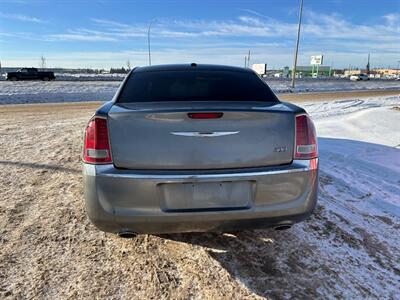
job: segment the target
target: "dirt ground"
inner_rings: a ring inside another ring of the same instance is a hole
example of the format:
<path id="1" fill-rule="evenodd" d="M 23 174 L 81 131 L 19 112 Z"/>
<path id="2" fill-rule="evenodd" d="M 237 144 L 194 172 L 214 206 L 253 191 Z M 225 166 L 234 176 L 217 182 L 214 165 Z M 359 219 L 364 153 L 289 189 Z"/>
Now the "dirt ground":
<path id="1" fill-rule="evenodd" d="M 400 285 L 399 255 L 392 256 L 391 249 L 378 242 L 377 237 L 359 229 L 350 234 L 341 228 L 349 222 L 347 214 L 333 216 L 323 201 L 334 201 L 325 189 L 333 180 L 326 174 L 321 174 L 321 200 L 313 218 L 286 231 L 276 232 L 272 230 L 250 231 L 229 234 L 207 233 L 163 235 L 142 235 L 132 239 L 123 239 L 111 234 L 102 233 L 92 226 L 85 215 L 80 160 L 82 130 L 98 103 L 76 103 L 6 106 L 0 108 L 0 298 L 35 299 L 121 298 L 126 299 L 245 299 L 268 298 L 274 299 L 293 298 L 301 299 L 330 298 L 378 298 L 383 295 L 393 299 L 400 296 L 394 292 Z M 317 244 L 322 240 L 343 252 L 343 262 L 324 253 Z M 347 247 L 360 251 L 367 257 L 365 262 L 346 255 Z M 388 229 L 398 233 L 400 225 L 384 217 L 373 221 L 387 223 Z M 363 281 L 359 271 L 374 274 Z"/>

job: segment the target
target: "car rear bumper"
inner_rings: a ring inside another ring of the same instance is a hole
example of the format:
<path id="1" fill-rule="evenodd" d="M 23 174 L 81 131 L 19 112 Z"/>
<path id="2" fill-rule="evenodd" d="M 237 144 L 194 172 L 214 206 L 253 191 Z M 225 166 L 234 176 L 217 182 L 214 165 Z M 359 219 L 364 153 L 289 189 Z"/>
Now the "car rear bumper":
<path id="1" fill-rule="evenodd" d="M 290 165 L 252 169 L 201 171 L 138 171 L 117 169 L 112 165 L 99 165 L 83 164 L 86 210 L 91 221 L 101 230 L 116 233 L 126 231 L 141 233 L 162 233 L 204 231 L 220 231 L 270 227 L 298 222 L 306 218 L 312 213 L 317 201 L 318 173 L 318 159 L 313 160 L 296 160 Z M 207 183 L 228 183 L 242 182 L 251 182 L 251 194 L 249 203 L 244 207 L 226 207 L 183 210 L 175 210 L 166 208 L 165 194 L 160 187 L 170 184 L 192 183 L 196 184 Z"/>

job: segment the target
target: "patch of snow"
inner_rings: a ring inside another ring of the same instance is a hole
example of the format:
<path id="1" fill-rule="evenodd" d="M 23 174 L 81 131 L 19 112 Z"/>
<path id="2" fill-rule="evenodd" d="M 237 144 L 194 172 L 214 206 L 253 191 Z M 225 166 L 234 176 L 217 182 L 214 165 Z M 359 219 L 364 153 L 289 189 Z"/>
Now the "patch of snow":
<path id="1" fill-rule="evenodd" d="M 102 101 L 107 101 L 112 99 L 121 82 L 117 81 L 92 81 L 88 82 L 74 81 L 52 81 L 48 82 L 38 81 L 21 81 L 13 82 L 5 81 L 0 83 L 0 104 L 12 104 L 35 103 L 66 102 Z"/>
<path id="2" fill-rule="evenodd" d="M 319 92 L 340 91 L 363 90 L 369 90 L 386 89 L 384 90 L 399 89 L 400 87 L 400 82 L 395 80 L 378 79 L 367 81 L 359 81 L 355 82 L 348 79 L 334 79 L 330 78 L 322 79 L 303 78 L 296 80 L 296 88 L 293 90 L 296 92 Z M 276 80 L 268 78 L 269 79 L 264 79 L 274 92 L 279 93 L 287 93 L 292 92 L 290 85 L 291 82 L 290 79 L 282 79 Z"/>
<path id="3" fill-rule="evenodd" d="M 59 81 L 121 81 L 125 78 L 127 74 L 81 74 L 59 73 L 55 73 L 56 80 Z"/>
<path id="4" fill-rule="evenodd" d="M 320 137 L 328 137 L 343 138 L 380 144 L 394 147 L 400 144 L 400 111 L 392 108 L 400 103 L 400 96 L 388 96 L 359 100 L 351 100 L 315 103 L 311 103 L 303 105 L 315 122 Z"/>
<path id="5" fill-rule="evenodd" d="M 330 118 L 329 120 L 338 120 L 337 117 L 342 115 L 346 115 L 357 112 L 366 110 L 370 108 L 385 107 L 391 107 L 395 105 L 399 105 L 400 101 L 400 95 L 396 95 L 394 96 L 372 97 L 371 98 L 359 99 L 340 100 L 334 101 L 318 101 L 306 103 L 302 103 L 301 106 L 306 109 L 306 110 L 311 117 L 315 120 Z"/>
<path id="6" fill-rule="evenodd" d="M 309 103 L 303 106 L 312 114 L 319 137 L 320 183 L 318 206 L 315 214 L 307 221 L 294 228 L 295 234 L 311 246 L 318 255 L 312 255 L 305 263 L 308 267 L 317 265 L 329 270 L 331 286 L 324 285 L 319 288 L 319 293 L 325 298 L 332 298 L 332 289 L 344 298 L 392 298 L 398 295 L 400 278 L 400 239 L 398 234 L 400 227 L 400 150 L 394 147 L 400 143 L 400 111 L 392 108 L 400 104 L 400 97 L 380 97 L 363 100 L 339 101 L 328 103 Z"/>

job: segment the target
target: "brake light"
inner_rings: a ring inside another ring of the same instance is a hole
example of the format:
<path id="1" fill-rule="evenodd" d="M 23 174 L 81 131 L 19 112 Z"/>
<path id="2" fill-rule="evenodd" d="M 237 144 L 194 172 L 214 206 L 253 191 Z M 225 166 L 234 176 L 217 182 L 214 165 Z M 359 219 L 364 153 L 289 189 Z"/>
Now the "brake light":
<path id="1" fill-rule="evenodd" d="M 318 148 L 315 127 L 312 121 L 308 115 L 302 114 L 304 115 L 296 115 L 296 127 L 295 136 L 296 138 L 294 158 L 297 159 L 312 159 L 318 157 Z"/>
<path id="2" fill-rule="evenodd" d="M 108 131 L 107 119 L 104 118 L 94 117 L 89 122 L 86 128 L 85 134 L 83 160 L 88 163 L 111 163 L 112 161 L 110 147 Z"/>
<path id="3" fill-rule="evenodd" d="M 223 114 L 222 112 L 202 112 L 200 113 L 188 113 L 188 117 L 194 119 L 215 119 L 220 118 L 224 115 Z"/>

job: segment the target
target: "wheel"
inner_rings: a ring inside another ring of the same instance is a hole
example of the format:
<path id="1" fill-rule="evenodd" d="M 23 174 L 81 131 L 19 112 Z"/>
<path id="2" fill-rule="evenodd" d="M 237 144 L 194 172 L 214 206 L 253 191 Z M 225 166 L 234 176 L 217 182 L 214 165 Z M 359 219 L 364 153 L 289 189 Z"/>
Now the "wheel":
<path id="1" fill-rule="evenodd" d="M 42 80 L 45 81 L 49 81 L 50 80 L 49 77 L 43 77 Z"/>
<path id="2" fill-rule="evenodd" d="M 18 78 L 13 76 L 13 77 L 10 78 L 11 81 L 17 81 L 18 79 Z"/>

